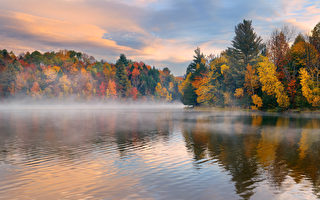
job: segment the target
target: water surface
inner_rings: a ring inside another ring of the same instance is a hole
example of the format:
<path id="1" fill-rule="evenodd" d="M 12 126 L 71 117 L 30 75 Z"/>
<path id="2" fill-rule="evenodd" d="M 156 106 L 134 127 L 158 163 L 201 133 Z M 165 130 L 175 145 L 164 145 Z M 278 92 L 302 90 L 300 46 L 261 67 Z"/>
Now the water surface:
<path id="1" fill-rule="evenodd" d="M 179 109 L 125 109 L 121 110 L 109 109 L 80 109 L 1 109 L 0 117 L 0 199 L 203 199 L 316 199 L 320 197 L 320 119 L 316 116 L 267 115 L 239 112 L 195 111 Z"/>

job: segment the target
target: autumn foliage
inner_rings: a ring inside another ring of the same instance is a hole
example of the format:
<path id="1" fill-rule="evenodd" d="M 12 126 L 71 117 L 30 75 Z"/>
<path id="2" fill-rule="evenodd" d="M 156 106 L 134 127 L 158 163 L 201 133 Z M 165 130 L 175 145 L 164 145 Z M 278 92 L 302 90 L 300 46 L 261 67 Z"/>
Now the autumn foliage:
<path id="1" fill-rule="evenodd" d="M 274 30 L 268 40 L 264 41 L 257 34 L 252 26 L 252 21 L 244 20 L 235 27 L 235 35 L 231 43 L 232 45 L 218 55 L 204 55 L 199 48 L 194 51 L 195 55 L 186 70 L 186 74 L 182 77 L 174 77 L 168 68 L 160 70 L 140 62 L 136 62 L 128 59 L 122 53 L 116 63 L 111 63 L 104 61 L 97 61 L 94 57 L 75 51 L 65 51 L 41 53 L 36 51 L 18 56 L 6 50 L 0 51 L 0 98 L 17 97 L 21 95 L 26 95 L 36 99 L 47 98 L 58 98 L 62 99 L 71 96 L 81 99 L 121 100 L 126 99 L 138 100 L 145 99 L 170 102 L 176 100 L 181 100 L 185 105 L 194 106 L 240 107 L 263 110 L 281 110 L 302 108 L 315 109 L 320 108 L 320 23 L 318 23 L 308 36 L 300 34 L 293 36 L 292 32 L 286 27 Z"/>
<path id="2" fill-rule="evenodd" d="M 160 101 L 171 101 L 179 99 L 178 84 L 179 80 L 174 77 L 166 67 L 165 72 L 147 65 L 142 62 L 136 62 L 129 60 L 122 54 L 116 64 L 95 60 L 94 58 L 82 53 L 73 51 L 65 51 L 40 53 L 36 51 L 31 53 L 28 52 L 19 56 L 15 56 L 11 51 L 10 53 L 5 50 L 0 50 L 0 94 L 1 98 L 28 96 L 36 99 L 47 98 L 57 98 L 61 99 L 71 97 L 75 97 L 82 100 L 98 99 L 103 100 L 130 99 L 134 100 L 145 99 L 156 99 Z"/>
<path id="3" fill-rule="evenodd" d="M 195 51 L 194 59 L 188 66 L 185 77 L 179 86 L 183 102 L 187 105 L 199 106 L 204 105 L 223 107 L 237 106 L 259 110 L 271 109 L 280 110 L 284 110 L 294 108 L 304 108 L 315 109 L 320 107 L 320 23 L 316 25 L 310 36 L 297 35 L 292 44 L 293 33 L 287 26 L 273 31 L 269 39 L 265 42 L 255 33 L 250 20 L 245 20 L 235 27 L 235 36 L 230 47 L 216 56 L 211 55 L 205 56 L 198 47 Z"/>

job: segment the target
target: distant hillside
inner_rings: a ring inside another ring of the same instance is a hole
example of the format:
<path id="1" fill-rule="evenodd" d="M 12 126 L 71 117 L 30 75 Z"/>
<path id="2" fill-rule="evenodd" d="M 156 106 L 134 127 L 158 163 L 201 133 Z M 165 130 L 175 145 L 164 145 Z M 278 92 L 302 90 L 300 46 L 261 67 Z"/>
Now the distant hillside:
<path id="1" fill-rule="evenodd" d="M 181 79 L 173 76 L 168 68 L 160 70 L 150 66 L 142 62 L 137 62 L 129 60 L 122 54 L 115 64 L 102 61 L 98 61 L 93 57 L 80 52 L 70 51 L 65 50 L 57 52 L 47 52 L 42 54 L 38 51 L 28 52 L 19 56 L 5 50 L 0 50 L 0 98 L 28 96 L 38 99 L 44 98 L 62 98 L 72 96 L 81 99 L 85 99 L 89 100 L 95 98 L 103 100 L 130 99 L 134 100 L 138 99 L 142 99 L 165 101 L 171 101 L 179 99 L 178 83 Z"/>

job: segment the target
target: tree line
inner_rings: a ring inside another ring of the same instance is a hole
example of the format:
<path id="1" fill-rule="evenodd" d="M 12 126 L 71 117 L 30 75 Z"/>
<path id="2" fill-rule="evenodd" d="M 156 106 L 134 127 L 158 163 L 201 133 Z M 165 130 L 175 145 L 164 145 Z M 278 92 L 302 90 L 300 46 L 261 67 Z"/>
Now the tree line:
<path id="1" fill-rule="evenodd" d="M 194 59 L 187 68 L 184 79 L 179 86 L 179 90 L 182 96 L 182 102 L 187 105 L 197 106 L 201 105 L 218 106 L 222 107 L 235 106 L 247 108 L 264 110 L 268 109 L 281 110 L 301 108 L 306 108 L 315 109 L 320 107 L 320 82 L 319 78 L 320 60 L 320 22 L 316 25 L 309 35 L 298 34 L 295 38 L 293 29 L 286 26 L 282 28 L 274 30 L 269 38 L 265 43 L 257 34 L 252 26 L 252 20 L 244 20 L 235 27 L 235 35 L 231 43 L 233 45 L 216 56 L 211 55 L 205 56 L 198 47 L 195 51 Z"/>
<path id="2" fill-rule="evenodd" d="M 102 60 L 98 61 L 93 57 L 80 52 L 63 50 L 58 52 L 47 52 L 42 54 L 38 51 L 22 54 L 18 56 L 4 49 L 0 51 L 0 95 L 2 99 L 12 97 L 30 96 L 35 99 L 50 98 L 64 98 L 73 97 L 82 100 L 98 99 L 105 100 L 117 100 L 122 99 L 143 100 L 166 101 L 170 102 L 180 98 L 178 90 L 178 78 L 174 77 L 168 68 L 160 70 L 140 62 L 136 62 L 128 59 L 122 53 L 115 64 L 106 62 Z"/>
<path id="3" fill-rule="evenodd" d="M 17 56 L 12 52 L 5 50 L 0 50 L 0 98 L 16 97 L 26 95 L 36 99 L 47 98 L 63 98 L 71 96 L 81 99 L 91 99 L 96 98 L 104 100 L 129 99 L 137 99 L 167 101 L 181 100 L 185 105 L 198 106 L 208 106 L 227 107 L 232 106 L 248 108 L 255 110 L 281 110 L 303 108 L 316 109 L 320 107 L 320 22 L 315 26 L 309 35 L 295 35 L 291 28 L 285 27 L 274 30 L 266 42 L 254 31 L 251 20 L 244 20 L 235 27 L 235 36 L 231 42 L 231 46 L 218 55 L 204 55 L 199 48 L 196 49 L 193 61 L 188 65 L 184 78 L 174 77 L 168 68 L 160 70 L 140 62 L 136 62 L 128 59 L 122 54 L 114 64 L 102 60 L 98 61 L 93 57 L 80 52 L 63 50 L 64 51 L 40 53 L 39 51 L 29 52 Z"/>

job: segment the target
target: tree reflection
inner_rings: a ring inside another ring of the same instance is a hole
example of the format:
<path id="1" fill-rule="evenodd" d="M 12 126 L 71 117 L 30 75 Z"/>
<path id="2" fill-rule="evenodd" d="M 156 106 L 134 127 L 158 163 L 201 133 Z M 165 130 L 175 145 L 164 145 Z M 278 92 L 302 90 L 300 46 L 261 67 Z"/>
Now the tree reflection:
<path id="1" fill-rule="evenodd" d="M 236 191 L 243 199 L 249 199 L 253 194 L 253 190 L 255 187 L 255 182 L 259 181 L 257 169 L 258 169 L 257 163 L 252 150 L 256 146 L 254 144 L 257 140 L 251 133 L 245 134 L 233 134 L 225 133 L 219 134 L 219 132 L 214 130 L 214 127 L 207 124 L 203 124 L 205 120 L 196 120 L 196 124 L 186 124 L 181 127 L 184 127 L 183 133 L 186 143 L 188 149 L 193 152 L 195 161 L 196 160 L 202 159 L 207 156 L 218 160 L 221 165 L 232 175 L 232 180 L 235 184 Z M 233 118 L 224 118 L 224 124 L 235 123 Z M 240 131 L 236 127 L 240 124 L 236 122 L 235 126 L 227 130 L 236 131 Z M 244 131 L 246 130 L 240 129 Z"/>
<path id="2" fill-rule="evenodd" d="M 133 112 L 128 115 L 126 113 L 118 114 L 118 120 L 115 120 L 114 130 L 117 132 L 115 136 L 117 145 L 121 156 L 125 156 L 126 152 L 145 147 L 151 140 L 155 141 L 161 139 L 167 141 L 170 133 L 172 133 L 172 117 L 170 112 L 159 112 L 145 113 Z"/>
<path id="3" fill-rule="evenodd" d="M 0 112 L 0 117 L 1 121 L 0 125 L 1 129 L 0 138 L 0 160 L 9 160 L 10 155 L 17 153 L 24 155 L 26 160 L 31 157 L 45 158 L 53 155 L 71 160 L 95 150 L 92 146 L 99 148 L 109 148 L 116 143 L 120 156 L 124 156 L 126 152 L 136 148 L 141 148 L 152 140 L 160 140 L 158 139 L 168 140 L 173 127 L 171 112 L 146 112 L 142 113 L 137 111 L 95 111 L 83 111 L 54 112 L 42 111 L 34 111 L 3 113 Z"/>
<path id="4" fill-rule="evenodd" d="M 212 164 L 221 166 L 230 177 L 236 192 L 242 199 L 250 199 L 257 192 L 256 188 L 267 182 L 274 192 L 285 190 L 289 179 L 294 181 L 298 184 L 307 181 L 312 185 L 314 194 L 319 196 L 320 190 L 320 120 L 316 118 L 305 118 L 283 117 L 269 115 L 251 114 L 238 115 L 200 112 L 187 112 L 179 113 L 160 111 L 162 112 L 121 111 L 95 112 L 79 111 L 72 113 L 64 112 L 30 112 L 23 114 L 12 113 L 8 114 L 0 113 L 0 160 L 9 163 L 23 163 L 28 165 L 30 161 L 46 162 L 50 159 L 62 166 L 66 163 L 88 162 L 99 153 L 102 163 L 107 161 L 114 170 L 125 170 L 127 162 L 135 162 L 141 165 L 139 176 L 149 176 L 144 174 L 145 170 L 157 174 L 161 169 L 163 175 L 167 175 L 168 181 L 172 177 L 188 177 L 185 181 L 194 180 L 192 174 L 183 174 L 187 168 L 200 172 Z M 121 159 L 123 165 L 117 166 L 116 160 Z M 19 158 L 19 162 L 11 159 L 15 156 Z M 174 151 L 171 146 L 177 146 Z M 185 153 L 184 144 L 188 153 Z M 133 172 L 137 169 L 132 167 Z"/>
<path id="5" fill-rule="evenodd" d="M 282 190 L 282 183 L 286 180 L 288 176 L 292 177 L 296 183 L 300 183 L 303 178 L 311 181 L 313 185 L 315 194 L 319 194 L 320 174 L 320 137 L 319 133 L 320 119 L 308 119 L 270 116 L 264 117 L 260 115 L 245 116 L 225 117 L 222 124 L 221 119 L 212 117 L 209 119 L 204 119 L 202 115 L 190 123 L 183 122 L 183 134 L 187 149 L 192 152 L 195 162 L 205 158 L 214 159 L 226 170 L 231 174 L 235 187 L 237 193 L 244 199 L 249 199 L 254 193 L 254 189 L 258 186 L 260 181 L 268 180 L 276 190 Z M 201 164 L 196 167 L 201 169 Z M 239 129 L 239 124 L 243 125 Z"/>

